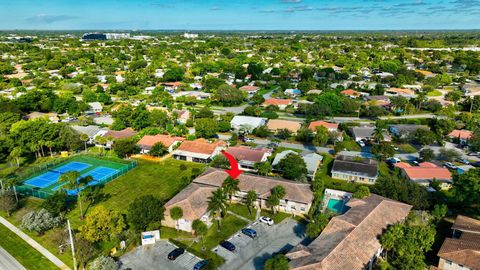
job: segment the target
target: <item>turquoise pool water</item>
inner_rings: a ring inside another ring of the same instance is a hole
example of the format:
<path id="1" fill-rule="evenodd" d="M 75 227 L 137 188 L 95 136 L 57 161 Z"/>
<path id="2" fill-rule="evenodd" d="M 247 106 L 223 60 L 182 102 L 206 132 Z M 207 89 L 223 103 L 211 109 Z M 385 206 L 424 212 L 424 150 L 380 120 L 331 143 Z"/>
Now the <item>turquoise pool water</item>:
<path id="1" fill-rule="evenodd" d="M 342 200 L 331 198 L 328 200 L 327 207 L 328 209 L 334 212 L 339 214 L 343 214 L 346 209 L 345 204 L 346 203 Z"/>

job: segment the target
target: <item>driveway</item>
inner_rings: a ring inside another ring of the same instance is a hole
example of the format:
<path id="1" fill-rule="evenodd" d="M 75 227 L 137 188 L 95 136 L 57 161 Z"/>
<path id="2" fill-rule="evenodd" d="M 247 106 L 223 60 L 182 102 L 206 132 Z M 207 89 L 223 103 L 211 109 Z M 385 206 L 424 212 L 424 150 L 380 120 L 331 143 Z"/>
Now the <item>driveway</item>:
<path id="1" fill-rule="evenodd" d="M 258 270 L 263 269 L 264 262 L 273 255 L 272 253 L 277 252 L 285 247 L 292 248 L 297 245 L 306 238 L 305 231 L 305 226 L 290 218 L 288 218 L 281 223 L 273 226 L 269 226 L 262 223 L 256 222 L 252 223 L 249 227 L 257 230 L 257 237 L 253 239 L 239 232 L 234 235 L 228 240 L 236 246 L 236 252 L 231 252 L 219 246 L 215 247 L 212 251 L 225 258 L 225 264 L 219 269 L 228 270 L 232 269 L 243 270 Z"/>
<path id="2" fill-rule="evenodd" d="M 135 250 L 124 255 L 120 258 L 121 264 L 121 268 L 119 269 L 125 270 L 129 269 L 134 270 L 150 270 L 154 269 L 169 270 L 191 270 L 196 263 L 202 260 L 196 256 L 186 251 L 175 260 L 171 262 L 167 257 L 168 253 L 178 247 L 165 240 L 161 240 L 153 245 L 141 246 L 136 248 Z"/>
<path id="3" fill-rule="evenodd" d="M 0 269 L 17 270 L 25 270 L 25 268 L 12 256 L 5 250 L 1 247 L 0 248 Z"/>

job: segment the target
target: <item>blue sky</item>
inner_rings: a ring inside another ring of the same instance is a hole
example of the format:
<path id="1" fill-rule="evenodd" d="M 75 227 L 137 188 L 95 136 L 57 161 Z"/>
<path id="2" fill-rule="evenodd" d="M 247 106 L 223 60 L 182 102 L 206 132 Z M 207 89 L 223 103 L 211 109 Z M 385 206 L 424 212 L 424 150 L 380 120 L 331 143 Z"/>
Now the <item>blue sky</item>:
<path id="1" fill-rule="evenodd" d="M 68 0 L 0 0 L 0 30 L 23 29 L 68 30 L 83 29 L 130 29 L 160 30 L 164 29 L 195 30 L 382 30 L 411 29 L 480 29 L 480 0 L 336 0 L 249 0 L 237 1 L 215 0 L 153 0 L 145 1 L 123 0 Z"/>

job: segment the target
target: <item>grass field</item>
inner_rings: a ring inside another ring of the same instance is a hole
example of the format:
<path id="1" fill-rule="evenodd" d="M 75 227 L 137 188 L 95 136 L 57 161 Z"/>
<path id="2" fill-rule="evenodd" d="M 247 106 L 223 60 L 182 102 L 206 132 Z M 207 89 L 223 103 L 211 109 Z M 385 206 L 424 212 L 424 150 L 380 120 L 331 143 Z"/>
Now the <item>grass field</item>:
<path id="1" fill-rule="evenodd" d="M 23 240 L 4 226 L 0 224 L 0 246 L 2 247 L 15 258 L 21 264 L 27 269 L 40 269 L 44 270 L 54 269 L 58 269 L 57 267 L 36 250 Z"/>
<path id="2" fill-rule="evenodd" d="M 436 90 L 433 90 L 429 92 L 428 91 L 427 96 L 435 97 L 442 96 L 442 93 L 440 91 Z"/>
<path id="3" fill-rule="evenodd" d="M 396 146 L 400 149 L 398 150 L 405 153 L 416 153 L 417 151 L 417 149 L 410 144 L 406 143 L 407 144 L 400 144 Z"/>
<path id="4" fill-rule="evenodd" d="M 250 220 L 254 220 L 256 216 L 256 213 L 257 209 L 251 209 L 251 212 L 253 213 L 249 213 L 249 211 L 247 207 L 245 205 L 236 203 L 233 203 L 228 206 L 228 210 L 234 213 L 246 218 Z"/>

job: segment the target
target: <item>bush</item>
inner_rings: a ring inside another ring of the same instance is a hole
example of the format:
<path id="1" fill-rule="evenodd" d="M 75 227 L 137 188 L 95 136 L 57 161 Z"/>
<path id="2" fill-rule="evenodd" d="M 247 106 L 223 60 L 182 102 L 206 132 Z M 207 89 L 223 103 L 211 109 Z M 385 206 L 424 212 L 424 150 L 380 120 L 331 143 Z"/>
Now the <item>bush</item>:
<path id="1" fill-rule="evenodd" d="M 62 221 L 61 217 L 55 217 L 45 209 L 42 209 L 38 211 L 33 211 L 28 213 L 22 218 L 22 222 L 21 227 L 25 229 L 30 231 L 34 231 L 40 234 L 53 228 L 61 225 Z"/>
<path id="2" fill-rule="evenodd" d="M 0 210 L 6 212 L 8 216 L 16 209 L 17 205 L 17 204 L 14 192 L 10 190 L 0 190 Z"/>
<path id="3" fill-rule="evenodd" d="M 55 216 L 57 216 L 68 211 L 68 195 L 64 192 L 62 192 L 58 191 L 44 201 L 41 206 L 49 212 Z"/>
<path id="4" fill-rule="evenodd" d="M 97 258 L 89 265 L 88 270 L 117 270 L 119 267 L 118 263 L 112 258 L 110 257 L 105 256 L 101 256 Z"/>

